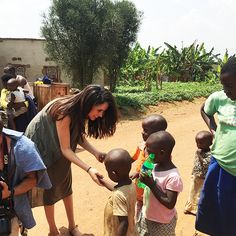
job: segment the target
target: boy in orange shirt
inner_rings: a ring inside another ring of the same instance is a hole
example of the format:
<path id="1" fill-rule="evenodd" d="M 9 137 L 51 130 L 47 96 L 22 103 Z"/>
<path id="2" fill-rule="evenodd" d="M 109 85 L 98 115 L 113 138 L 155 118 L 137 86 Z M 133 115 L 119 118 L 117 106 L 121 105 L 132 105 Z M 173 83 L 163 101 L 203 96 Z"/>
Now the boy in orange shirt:
<path id="1" fill-rule="evenodd" d="M 154 114 L 154 115 L 147 116 L 142 122 L 142 130 L 143 128 L 142 135 L 143 139 L 142 141 L 137 148 L 135 153 L 132 157 L 132 162 L 136 162 L 136 172 L 131 175 L 132 180 L 133 179 L 137 179 L 135 181 L 137 197 L 136 207 L 136 211 L 135 213 L 136 217 L 136 221 L 138 220 L 143 204 L 143 195 L 144 189 L 138 187 L 138 178 L 143 164 L 147 158 L 148 156 L 146 150 L 145 152 L 146 141 L 151 134 L 160 131 L 165 131 L 167 127 L 167 122 L 165 118 L 163 116 Z"/>

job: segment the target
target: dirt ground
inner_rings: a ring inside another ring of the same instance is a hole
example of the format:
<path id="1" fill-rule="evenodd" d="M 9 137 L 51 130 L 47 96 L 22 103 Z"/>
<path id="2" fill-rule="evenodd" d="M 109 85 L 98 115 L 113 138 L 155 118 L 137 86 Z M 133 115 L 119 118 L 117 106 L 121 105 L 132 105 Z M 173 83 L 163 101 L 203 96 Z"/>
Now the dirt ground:
<path id="1" fill-rule="evenodd" d="M 207 129 L 200 115 L 200 107 L 205 99 L 201 98 L 191 102 L 163 103 L 155 107 L 151 107 L 146 114 L 160 113 L 168 120 L 168 126 L 167 130 L 176 138 L 176 145 L 173 154 L 173 160 L 177 167 L 178 167 L 184 183 L 184 191 L 179 195 L 176 207 L 178 212 L 178 219 L 176 231 L 176 236 L 193 236 L 195 231 L 194 229 L 195 217 L 190 215 L 183 215 L 183 209 L 188 196 L 190 181 L 190 176 L 192 168 L 194 153 L 196 149 L 194 136 L 198 131 Z M 85 233 L 92 233 L 96 236 L 102 236 L 103 228 L 103 213 L 106 202 L 110 192 L 106 189 L 97 185 L 90 179 L 89 175 L 73 164 L 73 173 L 74 209 L 76 222 L 79 226 L 80 230 Z M 113 137 L 103 140 L 89 140 L 100 150 L 106 152 L 114 148 L 123 148 L 132 153 L 141 139 L 141 121 L 142 117 L 136 117 L 134 115 L 132 119 L 123 119 L 118 123 L 117 131 Z M 33 236 L 46 236 L 48 232 L 48 226 L 44 214 L 43 206 L 33 210 L 37 225 L 29 231 L 28 235 Z M 67 224 L 66 214 L 61 201 L 56 204 L 56 221 L 63 235 L 68 235 L 66 230 Z M 94 157 L 85 151 L 78 152 L 78 156 L 90 165 L 98 169 L 106 178 L 107 175 L 103 164 L 97 162 Z"/>

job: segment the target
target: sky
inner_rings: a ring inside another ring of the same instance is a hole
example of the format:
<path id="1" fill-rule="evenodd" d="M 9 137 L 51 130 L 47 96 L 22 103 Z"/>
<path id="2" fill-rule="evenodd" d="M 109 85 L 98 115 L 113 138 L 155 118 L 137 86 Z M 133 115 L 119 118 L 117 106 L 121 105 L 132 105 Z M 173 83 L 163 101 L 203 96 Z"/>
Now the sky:
<path id="1" fill-rule="evenodd" d="M 214 47 L 214 54 L 220 53 L 223 54 L 227 48 L 230 55 L 236 54 L 236 22 L 235 18 L 236 6 L 236 0 L 146 0 L 129 0 L 135 4 L 138 10 L 143 12 L 142 20 L 137 39 L 143 48 L 147 48 L 149 45 L 156 48 L 161 46 L 164 49 L 164 41 L 179 48 L 183 46 L 188 46 L 194 42 L 199 44 L 204 42 L 207 51 Z M 42 14 L 47 11 L 51 4 L 51 0 L 0 0 L 0 7 L 1 11 L 0 18 L 0 38 L 40 38 L 40 27 L 42 23 Z"/>

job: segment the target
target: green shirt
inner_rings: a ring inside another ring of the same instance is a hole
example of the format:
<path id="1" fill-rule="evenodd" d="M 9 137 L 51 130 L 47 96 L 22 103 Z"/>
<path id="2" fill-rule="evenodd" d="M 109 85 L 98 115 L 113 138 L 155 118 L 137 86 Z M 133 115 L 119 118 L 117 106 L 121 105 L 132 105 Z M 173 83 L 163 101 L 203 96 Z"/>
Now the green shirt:
<path id="1" fill-rule="evenodd" d="M 221 167 L 231 174 L 236 176 L 236 102 L 227 97 L 224 91 L 219 91 L 214 93 L 209 96 L 205 103 L 204 109 L 205 113 L 211 116 L 217 113 L 218 119 L 218 126 L 216 131 L 215 136 L 214 142 L 212 148 L 212 154 L 216 159 Z"/>

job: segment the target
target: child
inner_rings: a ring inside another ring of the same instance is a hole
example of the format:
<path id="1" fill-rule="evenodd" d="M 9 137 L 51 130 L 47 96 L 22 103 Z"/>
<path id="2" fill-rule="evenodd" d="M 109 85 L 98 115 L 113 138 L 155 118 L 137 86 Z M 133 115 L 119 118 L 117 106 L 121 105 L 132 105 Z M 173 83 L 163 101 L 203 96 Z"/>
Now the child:
<path id="1" fill-rule="evenodd" d="M 201 110 L 201 113 L 203 118 L 210 130 L 215 136 L 213 144 L 211 149 L 212 157 L 208 170 L 200 198 L 198 208 L 196 223 L 196 230 L 211 235 L 236 236 L 236 225 L 235 221 L 236 213 L 236 57 L 230 57 L 221 69 L 220 80 L 223 87 L 223 91 L 219 91 L 214 93 L 209 96 Z M 218 127 L 216 124 L 214 116 L 217 112 L 218 116 Z"/>
<path id="2" fill-rule="evenodd" d="M 195 138 L 196 143 L 198 148 L 195 154 L 194 165 L 192 173 L 191 186 L 188 200 L 186 204 L 185 203 L 185 208 L 184 213 L 187 214 L 191 214 L 196 215 L 197 209 L 197 205 L 199 200 L 200 194 L 204 181 L 207 172 L 211 157 L 210 146 L 212 145 L 213 135 L 208 131 L 202 131 L 198 132 Z"/>
<path id="3" fill-rule="evenodd" d="M 4 69 L 4 73 L 9 74 L 10 74 L 19 82 L 19 86 L 21 86 L 26 92 L 27 90 L 28 95 L 32 98 L 33 101 L 34 99 L 34 97 L 32 89 L 31 89 L 29 84 L 26 79 L 26 78 L 22 77 L 24 76 L 18 75 L 16 73 L 16 68 L 12 65 L 7 65 Z"/>
<path id="4" fill-rule="evenodd" d="M 140 179 L 146 186 L 144 192 L 144 203 L 140 218 L 137 224 L 138 232 L 140 236 L 152 235 L 160 235 L 171 236 L 175 235 L 176 220 L 177 221 L 175 205 L 177 200 L 178 193 L 182 191 L 183 187 L 182 181 L 176 166 L 173 164 L 171 156 L 172 151 L 175 145 L 175 141 L 172 135 L 165 131 L 160 131 L 150 135 L 146 142 L 146 146 L 148 154 L 154 154 L 154 168 L 151 176 L 146 173 L 141 173 Z"/>
<path id="5" fill-rule="evenodd" d="M 137 236 L 134 219 L 135 210 L 136 194 L 134 185 L 129 177 L 129 173 L 131 168 L 131 158 L 129 154 L 126 150 L 120 149 L 113 149 L 106 155 L 104 163 L 110 179 L 118 184 L 116 185 L 107 181 L 103 179 L 100 180 L 103 185 L 113 192 L 112 193 L 107 202 L 104 213 L 104 236 L 118 235 L 121 236 Z"/>
<path id="6" fill-rule="evenodd" d="M 21 76 L 17 76 L 16 80 L 18 81 L 19 85 L 23 90 L 23 92 L 29 95 L 34 102 L 35 98 L 33 94 L 33 92 L 29 84 L 25 78 Z"/>
<path id="7" fill-rule="evenodd" d="M 165 118 L 163 116 L 159 115 L 151 115 L 147 117 L 142 121 L 142 128 L 143 130 L 142 134 L 143 140 L 137 148 L 135 153 L 132 158 L 132 162 L 137 161 L 136 168 L 136 172 L 130 176 L 132 179 L 136 179 L 135 183 L 136 185 L 137 200 L 136 205 L 136 211 L 135 216 L 136 214 L 136 220 L 138 220 L 143 204 L 143 188 L 139 188 L 138 185 L 138 179 L 141 168 L 147 157 L 145 153 L 145 142 L 150 135 L 151 134 L 158 131 L 166 130 L 167 126 L 167 122 Z"/>
<path id="8" fill-rule="evenodd" d="M 7 80 L 7 88 L 10 93 L 8 94 L 8 98 L 7 113 L 9 121 L 10 128 L 15 130 L 16 128 L 14 120 L 14 118 L 19 116 L 24 113 L 27 112 L 28 109 L 24 106 L 17 108 L 17 103 L 21 103 L 26 101 L 25 98 L 25 96 L 23 91 L 19 86 L 18 88 L 19 84 L 18 81 L 14 78 Z"/>

